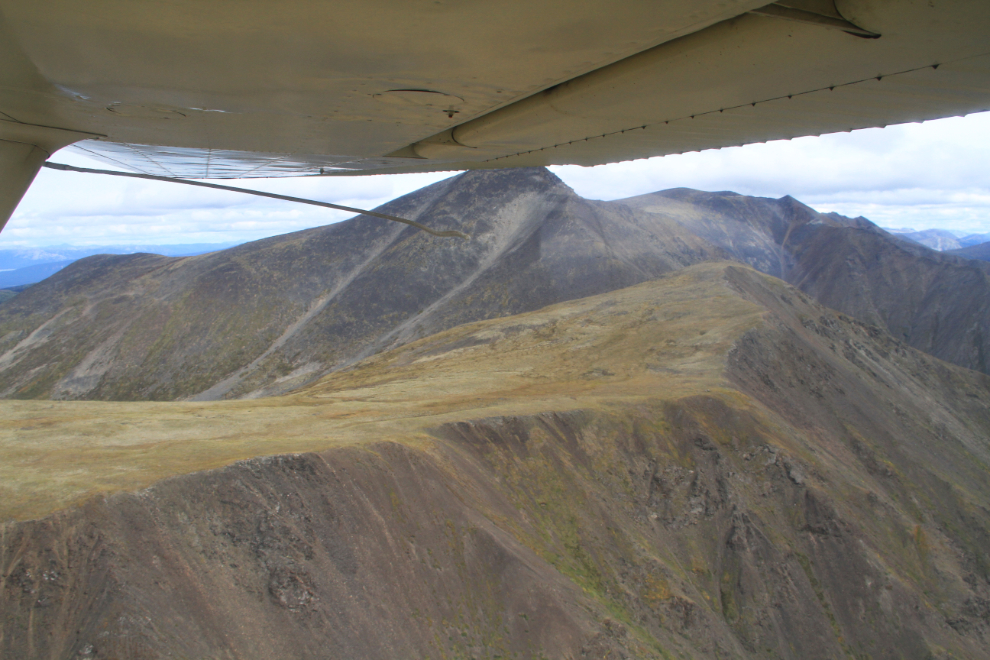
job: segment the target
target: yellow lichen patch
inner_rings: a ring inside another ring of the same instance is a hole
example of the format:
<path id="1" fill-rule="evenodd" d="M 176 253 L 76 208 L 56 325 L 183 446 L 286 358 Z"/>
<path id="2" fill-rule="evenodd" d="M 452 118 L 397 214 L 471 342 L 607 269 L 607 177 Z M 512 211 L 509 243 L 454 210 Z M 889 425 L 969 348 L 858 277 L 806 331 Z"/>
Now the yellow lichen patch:
<path id="1" fill-rule="evenodd" d="M 655 610 L 662 602 L 671 598 L 672 594 L 669 583 L 666 579 L 660 576 L 648 575 L 645 579 L 644 587 L 640 595 L 643 600 Z"/>

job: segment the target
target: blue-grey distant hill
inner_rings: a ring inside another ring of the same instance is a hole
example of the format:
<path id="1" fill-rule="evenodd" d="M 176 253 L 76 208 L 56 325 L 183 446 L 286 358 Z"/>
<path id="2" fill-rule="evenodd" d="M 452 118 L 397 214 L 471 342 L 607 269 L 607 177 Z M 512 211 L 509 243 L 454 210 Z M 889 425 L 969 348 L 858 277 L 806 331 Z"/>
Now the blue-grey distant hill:
<path id="1" fill-rule="evenodd" d="M 12 270 L 0 272 L 0 289 L 7 289 L 11 287 L 32 284 L 43 280 L 57 272 L 75 260 L 65 260 L 56 262 L 46 263 L 23 267 Z"/>
<path id="2" fill-rule="evenodd" d="M 950 231 L 937 229 L 927 229 L 927 230 L 908 232 L 896 232 L 895 235 L 938 251 L 947 251 L 957 249 L 963 246 L 959 237 Z"/>
<path id="3" fill-rule="evenodd" d="M 150 253 L 165 256 L 191 256 L 229 248 L 239 244 L 239 242 L 228 242 L 227 243 L 181 244 L 157 245 L 152 244 L 138 245 L 52 246 L 37 248 L 18 248 L 0 249 L 0 271 L 5 271 L 44 264 L 66 261 L 70 262 L 86 257 L 98 254 L 125 254 Z"/>
<path id="4" fill-rule="evenodd" d="M 969 259 L 973 259 L 985 261 L 990 261 L 990 241 L 950 251 L 950 253 L 959 256 Z"/>
<path id="5" fill-rule="evenodd" d="M 890 231 L 896 236 L 925 246 L 938 251 L 945 251 L 949 252 L 983 243 L 990 241 L 990 234 L 979 234 L 961 235 L 957 232 L 938 229 L 928 229 L 919 231 Z"/>
<path id="6" fill-rule="evenodd" d="M 963 248 L 975 246 L 989 242 L 990 242 L 990 232 L 985 234 L 973 234 L 960 238 L 960 243 Z"/>
<path id="7" fill-rule="evenodd" d="M 0 250 L 0 289 L 33 284 L 43 280 L 79 259 L 98 254 L 127 254 L 148 253 L 174 257 L 199 255 L 232 247 L 240 243 L 200 244 L 108 246 L 89 246 L 83 247 L 61 246 L 38 248 L 29 248 Z"/>

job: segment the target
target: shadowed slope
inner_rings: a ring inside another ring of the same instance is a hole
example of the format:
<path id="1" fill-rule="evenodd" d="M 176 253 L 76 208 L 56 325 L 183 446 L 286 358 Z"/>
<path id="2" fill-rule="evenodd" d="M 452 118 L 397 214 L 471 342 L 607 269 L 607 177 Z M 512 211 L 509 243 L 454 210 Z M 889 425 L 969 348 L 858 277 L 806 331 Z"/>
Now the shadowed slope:
<path id="1" fill-rule="evenodd" d="M 712 193 L 677 189 L 628 199 L 620 203 L 673 220 L 700 237 L 726 250 L 732 257 L 797 286 L 827 306 L 883 328 L 918 349 L 967 368 L 990 372 L 990 333 L 984 332 L 990 325 L 990 266 L 941 253 L 890 235 L 863 218 L 850 219 L 835 214 L 820 214 L 790 197 L 778 199 L 755 198 L 729 193 Z"/>
<path id="2" fill-rule="evenodd" d="M 975 259 L 983 261 L 990 261 L 990 242 L 985 242 L 979 244 L 950 251 L 950 254 L 962 257 L 966 259 Z"/>

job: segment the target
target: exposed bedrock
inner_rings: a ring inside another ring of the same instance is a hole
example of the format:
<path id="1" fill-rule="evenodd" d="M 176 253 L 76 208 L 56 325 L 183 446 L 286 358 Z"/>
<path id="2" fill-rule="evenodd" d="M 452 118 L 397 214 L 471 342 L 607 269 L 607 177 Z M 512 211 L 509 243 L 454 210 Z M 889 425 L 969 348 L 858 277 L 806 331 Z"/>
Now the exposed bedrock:
<path id="1" fill-rule="evenodd" d="M 807 455 L 793 429 L 776 427 L 759 414 L 712 397 L 694 397 L 655 408 L 606 412 L 584 411 L 458 423 L 438 428 L 437 442 L 420 450 L 386 442 L 369 447 L 248 460 L 220 470 L 174 478 L 139 493 L 118 495 L 38 521 L 8 524 L 3 531 L 3 657 L 73 658 L 270 657 L 654 657 L 685 652 L 695 657 L 889 658 L 981 657 L 988 629 L 987 517 L 944 483 L 907 483 L 897 476 L 910 461 L 879 472 L 866 460 L 847 474 L 828 474 L 827 462 Z M 837 503 L 830 489 L 855 499 Z"/>
<path id="2" fill-rule="evenodd" d="M 492 380 L 500 370 L 520 371 L 520 355 L 540 366 L 542 380 L 510 381 L 499 391 L 506 413 L 460 417 L 433 401 L 415 412 L 445 419 L 373 441 L 320 451 L 258 458 L 166 479 L 146 489 L 100 497 L 41 519 L 0 525 L 0 657 L 7 658 L 634 658 L 985 658 L 990 638 L 990 377 L 938 361 L 871 326 L 827 309 L 796 289 L 741 265 L 706 265 L 649 284 L 519 317 L 455 329 L 372 359 L 304 393 L 331 408 L 355 397 L 402 404 L 416 387 L 441 387 L 408 365 L 418 365 L 456 389 L 458 359 Z M 556 408 L 534 413 L 533 396 L 556 388 Z M 477 391 L 452 389 L 447 397 L 463 406 Z M 643 347 L 676 343 L 669 354 Z M 329 418 L 312 417 L 314 428 L 329 428 Z M 718 316 L 742 303 L 750 312 Z"/>

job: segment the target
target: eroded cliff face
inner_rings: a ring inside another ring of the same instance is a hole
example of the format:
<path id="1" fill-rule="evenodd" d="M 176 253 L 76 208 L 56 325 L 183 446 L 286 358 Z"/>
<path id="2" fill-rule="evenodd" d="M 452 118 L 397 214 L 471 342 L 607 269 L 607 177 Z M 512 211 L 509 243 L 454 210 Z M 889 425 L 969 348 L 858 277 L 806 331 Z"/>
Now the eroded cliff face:
<path id="1" fill-rule="evenodd" d="M 4 657 L 102 658 L 213 657 L 273 658 L 338 657 L 370 658 L 437 657 L 443 654 L 531 655 L 534 649 L 560 649 L 577 655 L 597 626 L 579 590 L 506 532 L 461 501 L 448 475 L 429 457 L 399 445 L 384 443 L 364 449 L 253 460 L 211 473 L 176 478 L 137 495 L 122 495 L 39 523 L 24 524 L 5 531 Z"/>
<path id="2" fill-rule="evenodd" d="M 898 506 L 896 489 L 881 488 L 859 497 L 873 501 L 862 510 L 829 489 L 850 487 L 856 478 L 821 471 L 821 461 L 805 458 L 809 448 L 781 435 L 764 421 L 712 397 L 695 397 L 646 415 L 604 420 L 583 414 L 460 426 L 462 438 L 487 439 L 477 447 L 503 475 L 516 503 L 538 521 L 538 535 L 528 541 L 563 573 L 608 604 L 631 629 L 652 638 L 668 653 L 708 657 L 833 658 L 837 657 L 924 658 L 948 649 L 957 657 L 979 657 L 988 630 L 986 618 L 987 575 L 974 567 L 975 548 L 938 525 L 919 524 L 908 507 Z M 985 515 L 965 533 L 987 533 Z"/>
<path id="3" fill-rule="evenodd" d="M 43 521 L 13 524 L 4 530 L 4 654 L 13 657 L 398 657 L 658 657 L 685 652 L 696 657 L 875 658 L 982 657 L 989 629 L 986 560 L 987 517 L 950 489 L 906 483 L 868 461 L 844 475 L 824 473 L 822 464 L 765 420 L 713 397 L 695 397 L 658 408 L 602 414 L 585 411 L 459 423 L 436 429 L 442 443 L 424 451 L 388 443 L 357 449 L 253 460 L 214 472 L 177 478 L 135 495 L 123 494 Z M 865 476 L 870 490 L 848 492 Z"/>
<path id="4" fill-rule="evenodd" d="M 825 309 L 792 287 L 743 267 L 705 265 L 653 283 L 508 319 L 459 327 L 374 358 L 305 390 L 311 401 L 383 400 L 391 417 L 414 387 L 450 389 L 416 414 L 420 431 L 322 451 L 251 459 L 221 469 L 177 476 L 135 493 L 123 492 L 35 520 L 4 524 L 0 549 L 3 609 L 0 653 L 5 657 L 427 657 L 982 658 L 990 638 L 990 385 L 986 376 L 938 362 L 872 327 Z M 460 371 L 491 382 L 517 371 L 526 354 L 539 371 L 498 389 L 498 415 L 480 415 Z"/>

